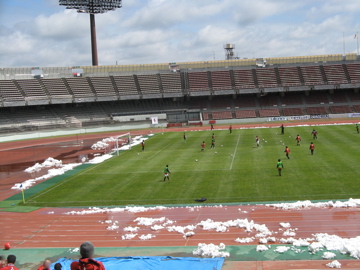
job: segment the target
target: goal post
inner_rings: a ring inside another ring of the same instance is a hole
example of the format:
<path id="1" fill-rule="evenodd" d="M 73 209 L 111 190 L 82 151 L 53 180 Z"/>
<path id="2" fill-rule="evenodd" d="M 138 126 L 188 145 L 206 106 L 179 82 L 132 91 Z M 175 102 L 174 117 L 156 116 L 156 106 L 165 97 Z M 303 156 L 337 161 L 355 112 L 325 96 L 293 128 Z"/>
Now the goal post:
<path id="1" fill-rule="evenodd" d="M 119 155 L 119 148 L 127 145 L 129 150 L 130 148 L 131 150 L 131 141 L 132 143 L 131 137 L 131 133 L 124 133 L 126 134 L 119 135 L 115 137 L 115 142 L 116 150 L 117 155 Z"/>

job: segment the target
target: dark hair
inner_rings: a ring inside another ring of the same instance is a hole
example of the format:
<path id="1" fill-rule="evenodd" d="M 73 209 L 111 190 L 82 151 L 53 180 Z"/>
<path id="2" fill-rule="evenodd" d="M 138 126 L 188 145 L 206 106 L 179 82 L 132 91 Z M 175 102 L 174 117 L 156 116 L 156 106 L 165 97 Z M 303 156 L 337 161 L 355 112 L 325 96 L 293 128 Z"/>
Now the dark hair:
<path id="1" fill-rule="evenodd" d="M 62 269 L 62 265 L 60 263 L 56 263 L 54 266 L 54 269 L 57 270 L 61 270 Z"/>
<path id="2" fill-rule="evenodd" d="M 313 144 L 313 142 L 310 143 Z"/>
<path id="3" fill-rule="evenodd" d="M 282 161 L 280 160 L 282 159 L 278 159 L 278 162 Z"/>
<path id="4" fill-rule="evenodd" d="M 16 261 L 16 256 L 14 255 L 8 255 L 7 260 L 8 263 L 14 264 Z"/>

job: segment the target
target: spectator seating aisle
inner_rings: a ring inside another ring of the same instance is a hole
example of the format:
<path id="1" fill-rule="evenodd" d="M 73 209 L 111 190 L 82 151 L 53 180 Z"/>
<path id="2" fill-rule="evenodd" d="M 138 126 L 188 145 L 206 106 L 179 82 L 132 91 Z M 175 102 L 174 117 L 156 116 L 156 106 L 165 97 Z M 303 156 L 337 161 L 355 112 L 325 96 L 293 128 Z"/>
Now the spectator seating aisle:
<path id="1" fill-rule="evenodd" d="M 189 83 L 189 91 L 208 91 L 210 90 L 209 85 L 207 72 L 190 72 L 188 73 Z"/>
<path id="2" fill-rule="evenodd" d="M 255 88 L 255 84 L 253 76 L 252 70 L 248 69 L 243 69 L 239 70 L 234 70 L 234 77 L 235 85 L 236 89 L 244 89 L 248 89 Z"/>
<path id="3" fill-rule="evenodd" d="M 305 84 L 308 85 L 315 85 L 324 84 L 324 81 L 321 73 L 320 66 L 304 66 L 299 68 L 301 68 L 301 69 Z"/>
<path id="4" fill-rule="evenodd" d="M 343 83 L 347 84 L 348 82 L 344 69 L 342 65 L 325 65 L 323 66 L 327 79 L 328 83 Z"/>
<path id="5" fill-rule="evenodd" d="M 279 73 L 281 82 L 283 86 L 294 86 L 301 85 L 301 82 L 297 68 L 298 67 L 285 67 L 281 68 L 278 68 Z"/>
<path id="6" fill-rule="evenodd" d="M 229 71 L 212 71 L 211 73 L 212 87 L 214 91 L 221 90 L 227 90 L 232 89 L 232 85 Z"/>
<path id="7" fill-rule="evenodd" d="M 261 69 L 256 69 L 257 78 L 258 82 L 258 86 L 261 87 L 268 88 L 273 87 L 277 87 L 278 85 L 277 79 L 276 78 L 275 69 L 271 68 L 265 68 Z"/>

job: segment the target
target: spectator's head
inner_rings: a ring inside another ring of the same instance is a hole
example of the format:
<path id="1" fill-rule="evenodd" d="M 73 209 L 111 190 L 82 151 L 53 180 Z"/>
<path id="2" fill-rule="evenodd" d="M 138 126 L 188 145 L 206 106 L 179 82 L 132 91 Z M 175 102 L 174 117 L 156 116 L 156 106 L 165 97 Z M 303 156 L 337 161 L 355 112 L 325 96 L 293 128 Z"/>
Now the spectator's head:
<path id="1" fill-rule="evenodd" d="M 92 243 L 90 242 L 85 242 L 81 244 L 80 249 L 80 253 L 83 259 L 84 258 L 92 258 L 94 254 L 94 247 Z"/>
<path id="2" fill-rule="evenodd" d="M 62 270 L 62 265 L 60 263 L 57 263 L 54 265 L 54 269 L 57 270 Z"/>
<path id="3" fill-rule="evenodd" d="M 7 259 L 7 263 L 10 264 L 15 264 L 16 260 L 16 256 L 14 255 L 8 255 Z"/>
<path id="4" fill-rule="evenodd" d="M 4 256 L 0 255 L 0 270 L 1 268 L 6 266 L 6 262 Z"/>
<path id="5" fill-rule="evenodd" d="M 51 261 L 49 260 L 45 260 L 43 264 L 44 268 L 46 269 L 50 269 L 51 263 Z"/>

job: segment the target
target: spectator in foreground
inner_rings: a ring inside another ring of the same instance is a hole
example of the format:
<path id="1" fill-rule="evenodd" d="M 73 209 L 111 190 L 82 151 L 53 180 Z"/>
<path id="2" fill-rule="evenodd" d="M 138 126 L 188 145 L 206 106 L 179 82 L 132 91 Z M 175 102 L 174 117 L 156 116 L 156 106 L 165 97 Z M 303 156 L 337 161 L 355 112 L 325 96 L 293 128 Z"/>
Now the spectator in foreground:
<path id="1" fill-rule="evenodd" d="M 84 269 L 89 270 L 105 270 L 105 268 L 102 262 L 94 260 L 93 258 L 94 252 L 94 247 L 92 243 L 90 242 L 85 242 L 80 245 L 80 250 L 81 258 L 77 261 L 72 262 L 71 266 L 71 270 L 80 270 Z"/>
<path id="2" fill-rule="evenodd" d="M 40 270 L 51 270 L 51 261 L 49 260 L 45 260 L 43 264 L 44 265 L 42 265 L 37 269 Z"/>
<path id="3" fill-rule="evenodd" d="M 15 268 L 16 256 L 14 255 L 8 255 L 7 260 L 7 265 L 0 269 L 1 270 L 19 270 L 16 266 Z"/>

